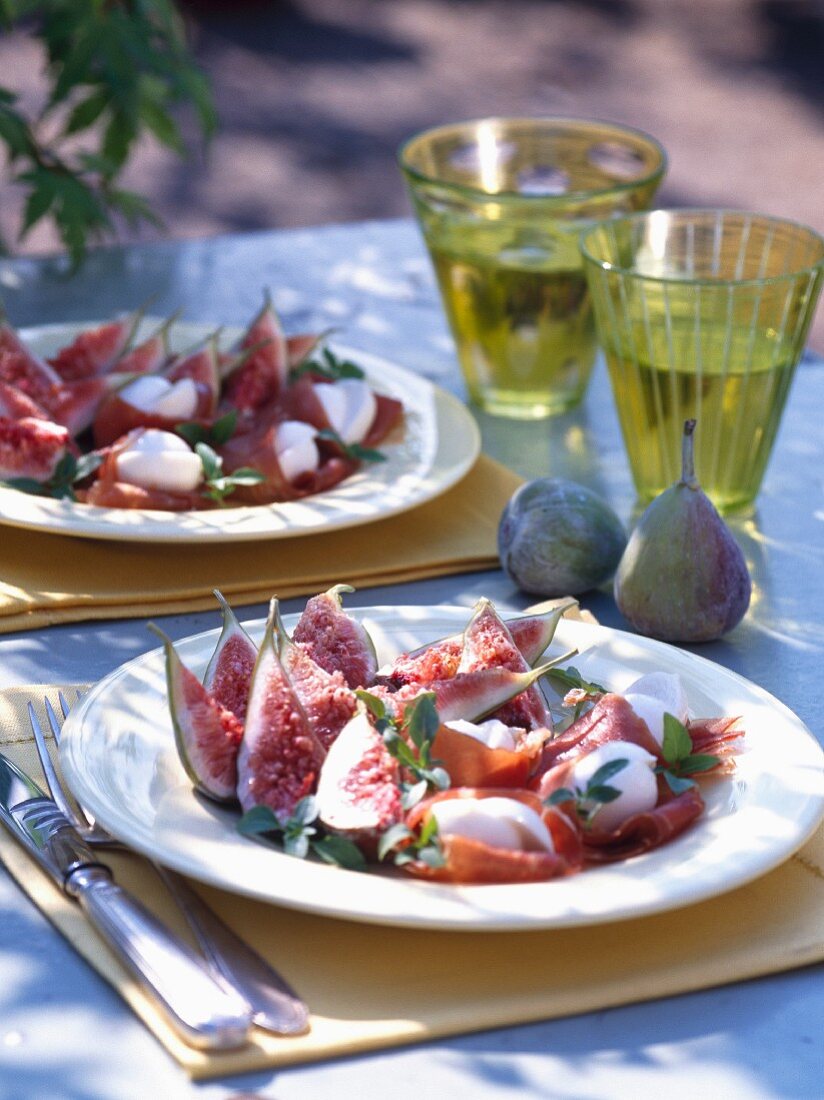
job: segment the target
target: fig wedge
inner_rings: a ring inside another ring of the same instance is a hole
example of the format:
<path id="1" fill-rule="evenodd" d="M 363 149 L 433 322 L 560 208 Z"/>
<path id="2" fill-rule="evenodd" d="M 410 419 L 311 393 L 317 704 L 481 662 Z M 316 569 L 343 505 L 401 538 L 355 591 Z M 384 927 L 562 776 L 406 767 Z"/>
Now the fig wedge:
<path id="1" fill-rule="evenodd" d="M 233 712 L 241 721 L 245 720 L 250 683 L 258 652 L 256 646 L 239 622 L 234 612 L 218 589 L 213 592 L 222 609 L 223 624 L 221 633 L 204 675 L 203 683 L 206 690 L 222 705 Z"/>

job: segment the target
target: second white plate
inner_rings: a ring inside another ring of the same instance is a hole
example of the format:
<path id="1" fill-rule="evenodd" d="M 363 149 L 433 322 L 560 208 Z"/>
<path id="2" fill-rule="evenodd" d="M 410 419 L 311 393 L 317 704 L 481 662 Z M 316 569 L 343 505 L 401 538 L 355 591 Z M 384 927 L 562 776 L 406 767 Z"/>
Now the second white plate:
<path id="1" fill-rule="evenodd" d="M 577 647 L 583 656 L 574 660 L 589 676 L 619 691 L 642 673 L 663 669 L 681 676 L 694 716 L 743 715 L 747 747 L 732 778 L 706 784 L 707 813 L 686 833 L 661 848 L 619 864 L 590 869 L 570 877 L 545 883 L 458 887 L 417 881 L 397 872 L 357 873 L 293 858 L 237 833 L 239 815 L 196 796 L 177 758 L 167 704 L 164 659 L 158 649 L 121 667 L 94 687 L 68 721 L 61 745 L 62 767 L 75 794 L 114 835 L 146 855 L 195 878 L 238 894 L 329 916 L 390 925 L 469 930 L 536 929 L 600 923 L 661 912 L 717 895 L 754 879 L 789 858 L 814 831 L 824 812 L 824 753 L 802 722 L 775 698 L 743 678 L 696 655 L 645 638 L 582 623 L 562 621 L 550 652 Z M 351 611 L 366 623 L 377 644 L 379 660 L 463 628 L 471 612 L 459 607 L 386 607 Z M 215 645 L 216 630 L 177 643 L 181 658 L 196 671 L 202 672 Z M 249 627 L 260 638 L 262 622 Z"/>
<path id="2" fill-rule="evenodd" d="M 406 416 L 404 438 L 383 448 L 388 461 L 369 465 L 329 491 L 292 502 L 178 513 L 144 510 L 109 509 L 37 496 L 0 486 L 0 522 L 26 528 L 72 536 L 129 541 L 168 542 L 224 542 L 295 537 L 374 522 L 411 509 L 440 495 L 460 480 L 470 469 L 480 453 L 479 427 L 465 406 L 456 398 L 417 375 L 377 356 L 337 345 L 335 350 L 359 363 L 374 389 L 403 401 Z M 21 336 L 38 355 L 51 356 L 90 324 L 44 326 L 21 331 Z M 203 324 L 177 324 L 172 331 L 173 346 L 177 351 L 190 347 L 214 330 Z M 155 330 L 160 321 L 145 320 L 138 338 Z M 229 346 L 242 333 L 225 329 L 223 339 Z"/>

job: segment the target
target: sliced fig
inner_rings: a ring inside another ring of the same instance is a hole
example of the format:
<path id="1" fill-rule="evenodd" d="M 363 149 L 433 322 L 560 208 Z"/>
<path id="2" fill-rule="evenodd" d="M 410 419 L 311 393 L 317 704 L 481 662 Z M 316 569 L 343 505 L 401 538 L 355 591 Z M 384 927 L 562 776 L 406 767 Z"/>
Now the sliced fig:
<path id="1" fill-rule="evenodd" d="M 464 633 L 463 648 L 457 674 L 479 671 L 483 669 L 507 669 L 516 673 L 526 672 L 530 667 L 515 643 L 509 630 L 488 599 L 481 599 Z M 528 729 L 551 728 L 552 723 L 548 708 L 538 685 L 533 683 L 528 689 L 511 699 L 496 716 L 508 726 L 518 726 Z"/>
<path id="2" fill-rule="evenodd" d="M 380 834 L 402 819 L 402 810 L 399 769 L 397 762 L 389 753 L 380 735 L 371 724 L 366 713 L 360 710 L 344 727 L 331 747 L 321 768 L 316 798 L 321 822 L 330 830 L 348 837 L 368 855 L 373 855 Z"/>
<path id="3" fill-rule="evenodd" d="M 48 481 L 72 442 L 66 429 L 50 421 L 26 417 L 16 420 L 0 417 L 0 478 L 27 478 L 41 482 Z"/>
<path id="4" fill-rule="evenodd" d="M 63 383 L 54 390 L 50 398 L 49 410 L 55 420 L 67 427 L 72 436 L 77 436 L 91 426 L 102 404 L 118 389 L 129 381 L 133 376 L 111 374 Z"/>
<path id="5" fill-rule="evenodd" d="M 34 400 L 48 408 L 48 402 L 51 392 L 61 381 L 60 376 L 44 361 L 32 353 L 25 345 L 17 333 L 6 321 L 0 324 L 0 380 L 17 388 Z"/>
<path id="6" fill-rule="evenodd" d="M 327 591 L 309 600 L 294 630 L 293 641 L 301 643 L 313 660 L 328 672 L 340 671 L 349 688 L 366 687 L 373 683 L 377 672 L 377 659 L 374 644 L 365 627 L 343 611 L 341 593 L 355 591 L 350 585 L 337 585 Z"/>
<path id="7" fill-rule="evenodd" d="M 160 370 L 168 360 L 169 354 L 168 331 L 175 318 L 173 317 L 164 322 L 157 332 L 140 343 L 126 351 L 118 358 L 110 369 L 117 373 L 145 374 Z"/>
<path id="8" fill-rule="evenodd" d="M 13 420 L 28 418 L 43 420 L 49 420 L 49 413 L 37 402 L 17 387 L 9 383 L 0 381 L 0 417 Z"/>
<path id="9" fill-rule="evenodd" d="M 233 712 L 242 722 L 245 718 L 251 679 L 258 652 L 257 648 L 239 622 L 235 614 L 221 593 L 215 589 L 214 594 L 221 606 L 223 615 L 223 627 L 217 643 L 204 675 L 203 683 L 206 690 L 222 705 Z"/>
<path id="10" fill-rule="evenodd" d="M 457 674 L 450 679 L 433 682 L 427 685 L 413 684 L 405 685 L 394 692 L 382 685 L 370 687 L 369 691 L 383 701 L 394 716 L 400 717 L 406 705 L 425 692 L 433 692 L 436 697 L 436 706 L 441 723 L 463 718 L 474 723 L 499 711 L 507 702 L 526 690 L 551 668 L 574 655 L 573 651 L 524 672 L 516 672 L 501 668 L 492 668 Z M 519 723 L 506 723 L 514 726 Z"/>
<path id="11" fill-rule="evenodd" d="M 323 746 L 328 749 L 357 710 L 357 698 L 347 685 L 342 673 L 338 670 L 328 672 L 315 662 L 303 646 L 290 640 L 281 621 L 278 608 L 278 601 L 274 599 L 275 629 L 280 659 L 296 695 L 306 714 L 311 729 Z"/>
<path id="12" fill-rule="evenodd" d="M 314 791 L 325 753 L 322 746 L 311 730 L 309 722 L 281 663 L 274 638 L 274 614 L 271 610 L 251 681 L 244 733 L 238 756 L 238 797 L 244 811 L 256 805 L 266 805 L 284 821 L 291 817 L 298 802 Z"/>
<path id="13" fill-rule="evenodd" d="M 235 797 L 237 782 L 237 757 L 243 731 L 242 724 L 232 712 L 223 707 L 208 693 L 195 675 L 182 663 L 170 639 L 152 623 L 148 626 L 164 644 L 169 704 L 176 744 L 182 765 L 198 790 L 219 801 L 232 801 Z"/>
<path id="14" fill-rule="evenodd" d="M 424 684 L 431 680 L 448 678 L 457 672 L 463 647 L 463 634 L 459 633 L 422 646 L 398 657 L 389 665 L 379 670 L 382 678 L 397 685 L 416 682 Z M 560 607 L 537 614 L 521 616 L 504 620 L 515 644 L 529 666 L 535 665 L 552 641 L 559 622 L 566 610 L 576 605 L 574 601 Z"/>
<path id="15" fill-rule="evenodd" d="M 286 339 L 279 319 L 268 295 L 263 307 L 250 324 L 237 349 L 238 352 L 250 351 L 249 355 L 241 359 L 240 365 L 233 367 L 224 384 L 224 397 L 229 406 L 242 410 L 251 410 L 259 407 L 269 401 L 285 388 L 288 369 L 288 355 Z"/>
<path id="16" fill-rule="evenodd" d="M 61 378 L 66 381 L 76 381 L 105 373 L 123 353 L 127 347 L 141 316 L 142 311 L 81 332 L 72 343 L 61 349 L 49 362 Z"/>
<path id="17" fill-rule="evenodd" d="M 292 371 L 308 359 L 329 334 L 330 329 L 318 334 L 297 334 L 287 337 L 286 342 L 289 371 Z"/>
<path id="18" fill-rule="evenodd" d="M 220 389 L 220 360 L 216 335 L 212 335 L 199 347 L 172 361 L 163 371 L 164 376 L 172 383 L 185 378 L 190 378 L 208 390 L 211 397 L 208 413 L 211 417 L 216 412 Z"/>

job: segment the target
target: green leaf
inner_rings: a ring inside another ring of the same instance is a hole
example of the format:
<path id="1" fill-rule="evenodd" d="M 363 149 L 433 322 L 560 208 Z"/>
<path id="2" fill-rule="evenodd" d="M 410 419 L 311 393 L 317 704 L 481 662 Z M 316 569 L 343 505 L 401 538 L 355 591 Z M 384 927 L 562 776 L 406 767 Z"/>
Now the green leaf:
<path id="1" fill-rule="evenodd" d="M 381 452 L 373 449 L 363 447 L 359 444 L 346 444 L 337 432 L 329 428 L 317 432 L 317 438 L 334 442 L 344 455 L 355 461 L 374 462 L 382 462 L 387 460 L 385 455 Z"/>
<path id="2" fill-rule="evenodd" d="M 365 379 L 365 371 L 350 360 L 340 358 L 328 348 L 324 348 L 320 357 L 309 357 L 298 365 L 292 372 L 292 376 L 296 378 L 306 373 L 310 373 L 333 382 L 344 379 Z"/>
<path id="3" fill-rule="evenodd" d="M 621 792 L 619 789 L 606 785 L 600 784 L 595 786 L 588 786 L 586 792 L 586 800 L 601 804 L 606 804 L 611 802 L 620 797 Z"/>
<path id="4" fill-rule="evenodd" d="M 434 692 L 424 692 L 405 708 L 402 725 L 413 743 L 419 748 L 432 743 L 440 725 L 440 721 L 436 707 L 436 697 Z"/>
<path id="5" fill-rule="evenodd" d="M 292 815 L 287 823 L 287 827 L 298 825 L 303 826 L 311 823 L 317 818 L 318 814 L 317 800 L 312 796 L 304 796 L 296 805 Z"/>
<path id="6" fill-rule="evenodd" d="M 587 793 L 593 788 L 605 783 L 628 766 L 629 760 L 625 758 L 621 758 L 606 763 L 596 770 L 592 776 L 587 786 Z"/>
<path id="7" fill-rule="evenodd" d="M 379 861 L 383 861 L 388 854 L 402 842 L 407 842 L 413 838 L 413 834 L 405 824 L 401 822 L 392 826 L 380 835 L 377 847 L 377 855 Z"/>
<path id="8" fill-rule="evenodd" d="M 34 479 L 23 477 L 14 477 L 0 481 L 0 483 L 4 486 L 28 493 L 32 495 L 45 496 L 50 495 L 46 485 Z"/>
<path id="9" fill-rule="evenodd" d="M 195 450 L 198 443 L 208 443 L 210 434 L 207 428 L 200 424 L 195 422 L 187 422 L 175 425 L 174 432 L 186 441 Z"/>
<path id="10" fill-rule="evenodd" d="M 98 89 L 76 105 L 70 114 L 64 129 L 66 135 L 74 134 L 94 126 L 108 106 L 110 101 L 106 91 Z"/>
<path id="11" fill-rule="evenodd" d="M 237 410 L 232 410 L 215 421 L 211 428 L 211 441 L 214 446 L 220 446 L 227 442 L 233 435 L 235 431 L 237 422 Z"/>
<path id="12" fill-rule="evenodd" d="M 690 754 L 681 761 L 678 771 L 679 775 L 684 776 L 709 771 L 718 765 L 719 761 L 719 757 L 711 754 Z"/>
<path id="13" fill-rule="evenodd" d="M 285 853 L 300 859 L 304 859 L 308 855 L 310 846 L 309 838 L 304 831 L 296 834 L 284 833 L 283 846 Z"/>
<path id="14" fill-rule="evenodd" d="M 254 836 L 282 830 L 282 826 L 277 816 L 268 806 L 258 805 L 246 812 L 237 824 L 238 831 L 243 835 Z"/>
<path id="15" fill-rule="evenodd" d="M 405 811 L 409 811 L 425 797 L 429 787 L 428 780 L 424 778 L 406 790 L 402 797 L 402 807 Z"/>
<path id="16" fill-rule="evenodd" d="M 148 99 L 143 99 L 139 108 L 139 117 L 159 141 L 180 155 L 184 155 L 185 149 L 180 132 L 172 116 L 167 113 L 159 104 Z"/>
<path id="17" fill-rule="evenodd" d="M 366 690 L 358 687 L 355 692 L 356 696 L 364 705 L 373 717 L 380 720 L 386 718 L 386 708 L 383 701 Z"/>
<path id="18" fill-rule="evenodd" d="M 544 805 L 549 806 L 556 806 L 562 803 L 570 801 L 575 801 L 576 797 L 575 792 L 567 788 L 559 788 L 551 794 L 548 798 L 544 800 Z"/>
<path id="19" fill-rule="evenodd" d="M 686 726 L 671 714 L 667 713 L 664 716 L 664 730 L 662 746 L 662 754 L 669 765 L 676 765 L 692 753 L 692 741 Z"/>
<path id="20" fill-rule="evenodd" d="M 694 780 L 683 778 L 664 768 L 660 773 L 664 778 L 673 793 L 678 795 L 695 786 Z"/>
<path id="21" fill-rule="evenodd" d="M 568 691 L 576 689 L 591 694 L 602 694 L 606 692 L 606 688 L 597 683 L 588 681 L 583 678 L 576 668 L 571 666 L 565 669 L 553 668 L 546 673 L 545 677 L 553 688 L 559 695 L 564 696 Z"/>
<path id="22" fill-rule="evenodd" d="M 325 862 L 347 869 L 357 871 L 365 871 L 367 864 L 363 853 L 357 845 L 347 838 L 334 835 L 327 835 L 321 839 L 311 841 L 311 849 Z"/>

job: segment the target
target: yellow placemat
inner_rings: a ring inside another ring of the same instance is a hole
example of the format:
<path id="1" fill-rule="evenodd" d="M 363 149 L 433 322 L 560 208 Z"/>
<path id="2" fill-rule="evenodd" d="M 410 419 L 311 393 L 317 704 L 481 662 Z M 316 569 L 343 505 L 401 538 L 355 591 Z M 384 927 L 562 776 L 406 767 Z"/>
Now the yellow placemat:
<path id="1" fill-rule="evenodd" d="M 295 538 L 231 544 L 143 544 L 74 538 L 0 526 L 0 633 L 37 628 L 63 622 L 175 613 L 214 608 L 213 588 L 218 587 L 234 605 L 266 601 L 275 593 L 282 598 L 313 593 L 344 581 L 363 587 L 494 568 L 498 565 L 496 538 L 500 513 L 522 479 L 484 455 L 465 479 L 442 496 L 407 513 L 351 529 Z"/>
<path id="2" fill-rule="evenodd" d="M 15 878 L 65 937 L 113 985 L 191 1077 L 204 1078 L 316 1060 L 464 1032 L 580 1013 L 710 987 L 824 960 L 824 828 L 785 865 L 753 883 L 721 897 L 671 913 L 588 928 L 522 933 L 442 933 L 385 928 L 328 919 L 251 901 L 212 888 L 198 887 L 206 900 L 304 995 L 312 1011 L 311 1031 L 303 1037 L 284 1039 L 255 1032 L 253 1044 L 238 1052 L 210 1056 L 190 1049 L 176 1038 L 97 937 L 80 912 L 27 857 L 20 846 L 0 828 L 0 855 Z M 16 689 L 0 693 L 0 748 L 33 775 L 40 774 L 24 711 L 25 700 L 57 689 Z M 148 865 L 137 856 L 110 854 L 116 877 L 182 932 L 179 916 Z"/>

